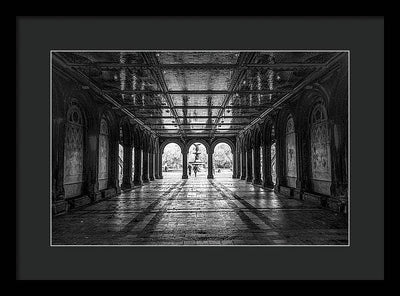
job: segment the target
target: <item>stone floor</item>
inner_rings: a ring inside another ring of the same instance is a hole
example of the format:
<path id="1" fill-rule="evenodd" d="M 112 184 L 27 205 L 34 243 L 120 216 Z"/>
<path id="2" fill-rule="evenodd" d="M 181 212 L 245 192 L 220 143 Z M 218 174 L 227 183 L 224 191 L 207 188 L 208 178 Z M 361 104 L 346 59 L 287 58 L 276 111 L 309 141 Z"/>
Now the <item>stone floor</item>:
<path id="1" fill-rule="evenodd" d="M 109 199 L 52 219 L 52 245 L 59 245 L 348 245 L 348 231 L 347 218 L 317 205 L 277 195 L 272 191 L 256 187 L 244 181 L 230 178 L 231 174 L 217 173 L 215 179 L 207 180 L 205 173 L 200 173 L 195 179 L 193 175 L 187 180 L 181 180 L 181 173 L 164 173 L 164 178 Z"/>

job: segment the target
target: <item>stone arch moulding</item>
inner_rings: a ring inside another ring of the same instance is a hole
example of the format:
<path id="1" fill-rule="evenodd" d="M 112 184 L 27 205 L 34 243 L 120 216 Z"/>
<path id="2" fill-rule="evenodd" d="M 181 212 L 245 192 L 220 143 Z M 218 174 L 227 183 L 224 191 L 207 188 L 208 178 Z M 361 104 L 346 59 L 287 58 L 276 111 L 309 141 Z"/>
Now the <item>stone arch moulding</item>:
<path id="1" fill-rule="evenodd" d="M 236 147 L 233 141 L 228 138 L 219 138 L 212 142 L 211 147 L 211 152 L 214 153 L 214 150 L 217 145 L 221 143 L 224 143 L 229 145 L 231 149 L 231 152 L 234 153 L 236 152 Z"/>
<path id="2" fill-rule="evenodd" d="M 164 153 L 164 149 L 168 144 L 173 143 L 177 144 L 180 148 L 181 149 L 181 153 L 183 153 L 185 146 L 180 140 L 176 139 L 167 139 L 163 141 L 160 141 L 159 144 L 159 151 L 161 155 Z"/>
<path id="3" fill-rule="evenodd" d="M 186 143 L 185 147 L 185 151 L 188 152 L 190 147 L 195 143 L 200 143 L 204 145 L 206 149 L 208 155 L 209 153 L 210 155 L 210 146 L 208 142 L 203 139 L 192 139 Z"/>

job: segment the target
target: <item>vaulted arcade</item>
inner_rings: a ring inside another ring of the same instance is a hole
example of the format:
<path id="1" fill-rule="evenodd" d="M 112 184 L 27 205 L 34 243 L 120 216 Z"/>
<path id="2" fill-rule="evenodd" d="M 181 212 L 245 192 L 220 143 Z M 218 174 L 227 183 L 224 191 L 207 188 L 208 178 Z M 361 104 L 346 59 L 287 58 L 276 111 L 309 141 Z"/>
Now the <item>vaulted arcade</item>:
<path id="1" fill-rule="evenodd" d="M 216 192 L 225 196 L 227 189 L 216 184 L 216 175 L 222 171 L 216 164 L 215 148 L 222 143 L 227 145 L 229 164 L 221 164 L 224 180 L 236 188 L 247 187 L 273 193 L 280 197 L 307 203 L 345 215 L 348 209 L 348 52 L 332 51 L 198 51 L 52 51 L 51 56 L 52 133 L 52 211 L 55 216 L 76 211 L 82 208 L 150 186 L 171 180 L 183 182 L 180 186 L 193 182 L 193 175 L 188 171 L 191 146 L 196 143 L 202 145 L 204 159 L 203 172 L 206 186 L 216 186 Z M 173 178 L 163 160 L 164 150 L 171 142 L 179 146 L 179 166 Z"/>

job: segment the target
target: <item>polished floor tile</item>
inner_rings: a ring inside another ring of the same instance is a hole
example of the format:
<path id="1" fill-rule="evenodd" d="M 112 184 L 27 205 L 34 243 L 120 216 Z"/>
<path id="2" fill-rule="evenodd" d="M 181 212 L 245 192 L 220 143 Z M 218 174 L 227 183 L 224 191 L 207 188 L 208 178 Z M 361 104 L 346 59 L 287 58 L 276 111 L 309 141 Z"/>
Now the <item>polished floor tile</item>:
<path id="1" fill-rule="evenodd" d="M 199 174 L 195 179 L 193 175 L 187 180 L 182 180 L 178 173 L 164 173 L 164 179 L 152 181 L 151 183 L 115 197 L 74 211 L 65 215 L 52 218 L 52 245 L 177 245 L 182 246 L 217 245 L 348 245 L 348 229 L 347 218 L 340 214 L 321 208 L 317 205 L 277 195 L 273 191 L 254 186 L 242 180 L 232 179 L 230 175 L 217 174 L 213 180 L 208 180 L 204 174 Z"/>

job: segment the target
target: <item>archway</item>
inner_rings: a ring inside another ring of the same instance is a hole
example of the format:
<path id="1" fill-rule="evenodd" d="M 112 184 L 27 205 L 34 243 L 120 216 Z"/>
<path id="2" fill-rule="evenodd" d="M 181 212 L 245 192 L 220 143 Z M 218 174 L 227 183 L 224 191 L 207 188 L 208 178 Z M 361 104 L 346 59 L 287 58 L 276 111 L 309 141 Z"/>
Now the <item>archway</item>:
<path id="1" fill-rule="evenodd" d="M 183 164 L 182 151 L 180 145 L 179 145 L 175 143 L 169 143 L 163 148 L 162 159 L 162 169 L 163 177 L 166 178 L 180 178 L 182 174 L 182 168 Z"/>
<path id="2" fill-rule="evenodd" d="M 206 178 L 207 176 L 208 162 L 208 155 L 206 146 L 203 143 L 199 142 L 195 142 L 189 146 L 188 153 L 188 177 L 191 178 L 198 178 L 196 177 Z"/>
<path id="3" fill-rule="evenodd" d="M 233 152 L 229 144 L 222 142 L 216 145 L 213 150 L 213 156 L 214 174 L 213 174 L 215 178 L 222 177 L 232 177 L 233 169 Z"/>
<path id="4" fill-rule="evenodd" d="M 73 101 L 67 112 L 67 121 L 65 127 L 64 160 L 64 179 L 63 181 L 66 198 L 73 197 L 81 195 L 83 191 L 84 175 L 84 157 L 85 145 L 86 123 L 80 107 Z"/>

